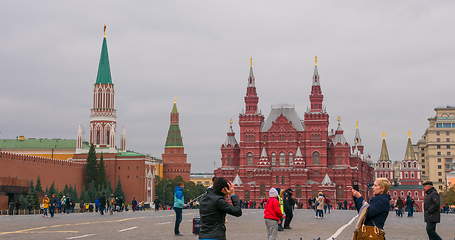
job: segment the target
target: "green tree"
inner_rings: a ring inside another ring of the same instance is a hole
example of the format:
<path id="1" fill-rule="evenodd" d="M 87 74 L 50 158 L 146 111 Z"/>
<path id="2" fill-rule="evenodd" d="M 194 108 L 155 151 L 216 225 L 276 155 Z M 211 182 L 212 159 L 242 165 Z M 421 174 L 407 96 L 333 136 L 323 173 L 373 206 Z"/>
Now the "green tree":
<path id="1" fill-rule="evenodd" d="M 29 202 L 32 209 L 35 209 L 39 207 L 39 200 L 37 195 L 35 191 L 35 188 L 33 184 L 33 181 L 30 181 L 30 185 L 27 194 L 28 202 Z"/>
<path id="2" fill-rule="evenodd" d="M 156 194 L 157 198 L 163 203 L 168 205 L 172 205 L 174 200 L 174 189 L 179 183 L 183 182 L 185 186 L 184 190 L 184 194 L 185 202 L 188 202 L 206 192 L 207 188 L 200 184 L 195 184 L 192 182 L 186 182 L 179 176 L 173 179 L 162 179 L 157 176 L 155 180 Z"/>
<path id="3" fill-rule="evenodd" d="M 43 192 L 42 186 L 41 183 L 40 178 L 38 175 L 36 184 L 35 188 L 35 192 L 38 194 L 44 193 Z"/>
<path id="4" fill-rule="evenodd" d="M 90 147 L 87 158 L 86 162 L 85 171 L 85 189 L 88 189 L 90 184 L 93 182 L 96 184 L 97 178 L 97 164 L 95 147 L 93 144 Z"/>
<path id="5" fill-rule="evenodd" d="M 55 186 L 55 183 L 53 182 L 50 187 L 48 191 L 47 192 L 47 193 L 50 197 L 52 194 L 56 194 L 58 192 Z"/>
<path id="6" fill-rule="evenodd" d="M 100 159 L 97 164 L 97 183 L 96 185 L 104 188 L 105 187 L 107 182 L 105 170 L 105 165 L 103 156 L 101 153 Z"/>
<path id="7" fill-rule="evenodd" d="M 122 186 L 120 180 L 118 180 L 117 183 L 114 194 L 117 197 L 121 197 L 119 198 L 125 199 L 124 197 L 124 193 L 122 189 Z"/>
<path id="8" fill-rule="evenodd" d="M 450 188 L 446 191 L 441 193 L 441 202 L 444 206 L 446 204 L 451 205 L 455 204 L 455 188 Z"/>

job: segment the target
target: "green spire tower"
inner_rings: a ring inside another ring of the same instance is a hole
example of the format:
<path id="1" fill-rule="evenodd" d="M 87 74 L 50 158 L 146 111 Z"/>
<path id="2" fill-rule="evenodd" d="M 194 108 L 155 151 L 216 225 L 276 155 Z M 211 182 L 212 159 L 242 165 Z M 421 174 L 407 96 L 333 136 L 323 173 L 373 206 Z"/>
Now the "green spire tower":
<path id="1" fill-rule="evenodd" d="M 183 142 L 180 129 L 179 126 L 179 114 L 177 108 L 176 101 L 174 101 L 172 109 L 170 116 L 170 124 L 166 141 L 165 146 L 165 148 L 174 147 L 179 147 L 183 148 Z"/>
<path id="2" fill-rule="evenodd" d="M 104 36 L 102 46 L 100 59 L 99 63 L 97 76 L 96 80 L 96 84 L 112 84 L 112 80 L 111 75 L 109 60 L 107 45 L 106 34 L 106 24 L 104 27 Z"/>
<path id="3" fill-rule="evenodd" d="M 190 170 L 191 168 L 191 164 L 187 163 L 187 156 L 184 151 L 184 147 L 181 132 L 179 125 L 179 113 L 177 109 L 176 101 L 174 100 L 173 106 L 170 115 L 170 124 L 163 154 L 162 155 L 164 171 L 164 178 L 169 179 L 173 179 L 178 176 L 181 176 L 185 181 L 189 181 Z"/>

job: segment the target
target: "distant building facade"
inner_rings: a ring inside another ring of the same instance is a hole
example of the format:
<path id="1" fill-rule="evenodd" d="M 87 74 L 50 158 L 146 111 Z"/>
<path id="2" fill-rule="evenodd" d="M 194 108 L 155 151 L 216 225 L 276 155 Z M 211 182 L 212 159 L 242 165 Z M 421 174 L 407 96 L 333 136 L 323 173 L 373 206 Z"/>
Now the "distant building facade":
<path id="1" fill-rule="evenodd" d="M 190 181 L 196 184 L 200 184 L 206 187 L 208 187 L 212 185 L 213 183 L 212 184 L 213 173 L 191 173 L 190 176 Z"/>
<path id="2" fill-rule="evenodd" d="M 382 140 L 382 143 L 380 156 L 375 165 L 374 173 L 375 179 L 380 178 L 388 178 L 392 185 L 388 193 L 395 202 L 399 197 L 404 200 L 409 196 L 415 201 L 419 211 L 422 211 L 423 207 L 424 193 L 422 183 L 422 175 L 421 167 L 417 159 L 417 155 L 414 150 L 412 143 L 409 135 L 404 158 L 402 161 L 392 161 L 389 156 L 385 136 Z M 396 171 L 398 165 L 398 175 Z"/>
<path id="3" fill-rule="evenodd" d="M 299 116 L 293 105 L 273 105 L 267 119 L 258 108 L 259 98 L 256 91 L 255 78 L 251 65 L 247 85 L 246 94 L 244 98 L 245 110 L 239 114 L 240 143 L 236 138 L 231 124 L 225 141 L 221 146 L 221 167 L 215 170 L 215 176 L 224 177 L 234 182 L 237 186 L 236 191 L 243 200 L 259 201 L 267 196 L 267 190 L 271 187 L 278 187 L 282 189 L 293 188 L 298 201 L 306 204 L 308 199 L 322 191 L 335 205 L 336 201 L 352 201 L 351 184 L 359 184 L 363 193 L 367 192 L 367 184 L 373 182 L 373 169 L 369 164 L 369 158 L 364 149 L 358 127 L 356 131 L 353 147 L 346 141 L 340 120 L 335 131 L 329 131 L 329 116 L 323 102 L 324 96 L 322 92 L 320 78 L 317 65 L 315 65 L 310 96 L 310 106 L 304 114 L 303 121 Z"/>
<path id="4" fill-rule="evenodd" d="M 455 163 L 454 159 L 455 149 L 455 107 L 449 106 L 435 108 L 436 115 L 428 119 L 429 125 L 416 145 L 418 159 L 422 168 L 422 173 L 424 179 L 433 181 L 435 188 L 439 191 L 444 191 L 448 188 L 447 173 L 455 170 Z"/>

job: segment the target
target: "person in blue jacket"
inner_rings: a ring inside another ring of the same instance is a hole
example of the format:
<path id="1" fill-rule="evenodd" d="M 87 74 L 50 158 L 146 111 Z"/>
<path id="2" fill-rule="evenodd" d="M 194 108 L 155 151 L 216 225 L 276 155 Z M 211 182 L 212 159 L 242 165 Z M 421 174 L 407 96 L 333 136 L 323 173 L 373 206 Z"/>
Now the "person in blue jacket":
<path id="1" fill-rule="evenodd" d="M 389 180 L 385 178 L 378 178 L 374 183 L 373 187 L 373 191 L 374 197 L 370 199 L 368 208 L 365 220 L 364 225 L 369 226 L 375 226 L 383 231 L 386 219 L 387 219 L 390 207 L 390 197 L 388 193 L 391 184 Z M 363 204 L 364 199 L 360 193 L 352 188 L 352 194 L 354 198 L 357 211 L 359 211 Z"/>
<path id="2" fill-rule="evenodd" d="M 176 219 L 175 223 L 174 232 L 176 236 L 182 236 L 182 235 L 179 230 L 180 223 L 182 222 L 182 211 L 184 207 L 184 185 L 183 183 L 179 183 L 175 188 L 174 195 L 174 201 L 173 208 L 175 212 Z"/>

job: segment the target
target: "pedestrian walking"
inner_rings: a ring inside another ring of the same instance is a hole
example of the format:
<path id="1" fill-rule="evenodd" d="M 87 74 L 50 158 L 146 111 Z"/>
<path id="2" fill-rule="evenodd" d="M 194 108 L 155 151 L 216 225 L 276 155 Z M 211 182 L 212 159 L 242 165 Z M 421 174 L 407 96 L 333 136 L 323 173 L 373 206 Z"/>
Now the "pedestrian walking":
<path id="1" fill-rule="evenodd" d="M 293 194 L 294 191 L 290 188 L 286 190 L 283 196 L 284 196 L 284 208 L 285 216 L 284 229 L 291 229 L 290 224 L 293 218 L 293 214 L 296 201 L 295 200 Z"/>
<path id="2" fill-rule="evenodd" d="M 68 215 L 70 213 L 71 209 L 72 202 L 70 197 L 68 197 L 70 196 L 66 197 L 65 202 L 65 211 Z"/>
<path id="3" fill-rule="evenodd" d="M 184 194 L 183 189 L 184 191 L 184 185 L 183 183 L 179 183 L 175 188 L 174 195 L 174 203 L 173 208 L 175 212 L 176 219 L 174 229 L 174 234 L 177 236 L 182 236 L 179 229 L 180 224 L 182 221 L 182 211 L 184 207 Z"/>
<path id="4" fill-rule="evenodd" d="M 133 197 L 132 204 L 132 209 L 134 213 L 137 209 L 138 203 L 136 199 L 134 198 L 136 197 Z"/>
<path id="5" fill-rule="evenodd" d="M 51 217 L 54 217 L 55 211 L 56 207 L 57 208 L 59 200 L 54 193 L 53 195 L 52 193 L 50 201 L 49 212 Z"/>
<path id="6" fill-rule="evenodd" d="M 50 200 L 47 195 L 44 195 L 43 200 L 42 198 L 43 211 L 43 215 L 44 217 L 48 216 L 48 212 L 49 208 Z"/>
<path id="7" fill-rule="evenodd" d="M 385 178 L 379 178 L 374 182 L 373 189 L 374 197 L 370 199 L 368 204 L 360 193 L 352 188 L 352 194 L 355 201 L 355 206 L 359 214 L 359 218 L 354 235 L 354 240 L 364 240 L 368 239 L 373 240 L 384 240 L 385 238 L 384 225 L 389 213 L 390 205 L 390 197 L 388 193 L 391 184 L 389 180 Z"/>
<path id="8" fill-rule="evenodd" d="M 267 231 L 267 240 L 275 240 L 277 239 L 278 227 L 279 223 L 281 220 L 283 216 L 279 203 L 278 198 L 278 193 L 276 189 L 272 187 L 269 191 L 269 198 L 266 203 L 264 211 L 264 215 L 265 223 Z"/>
<path id="9" fill-rule="evenodd" d="M 102 193 L 99 199 L 99 211 L 101 215 L 104 215 L 106 204 L 106 198 L 104 193 Z"/>
<path id="10" fill-rule="evenodd" d="M 438 193 L 434 187 L 432 181 L 427 181 L 423 183 L 425 193 L 424 204 L 424 219 L 426 223 L 426 229 L 429 239 L 430 240 L 440 240 L 441 238 L 436 232 L 436 224 L 440 222 L 440 197 Z"/>
<path id="11" fill-rule="evenodd" d="M 160 200 L 159 199 L 155 199 L 154 201 L 155 211 L 159 211 L 160 205 Z"/>
<path id="12" fill-rule="evenodd" d="M 242 216 L 242 210 L 240 206 L 240 201 L 237 195 L 235 195 L 235 189 L 232 183 L 223 178 L 216 178 L 212 189 L 208 189 L 206 194 L 200 199 L 200 211 L 199 209 L 201 223 L 199 237 L 200 240 L 204 239 L 205 240 L 226 240 L 226 229 L 225 222 L 226 214 L 229 214 L 238 217 Z M 232 205 L 225 200 L 226 197 L 231 199 Z"/>
<path id="13" fill-rule="evenodd" d="M 406 201 L 406 206 L 408 214 L 407 217 L 413 217 L 414 209 L 415 202 L 410 195 L 408 195 Z"/>
<path id="14" fill-rule="evenodd" d="M 402 199 L 400 198 L 402 197 L 398 197 L 396 204 L 397 211 L 396 212 L 397 216 L 402 217 L 403 217 L 403 211 L 404 203 Z"/>
<path id="15" fill-rule="evenodd" d="M 316 201 L 316 218 L 318 218 L 322 219 L 324 216 L 324 211 L 325 199 L 322 192 L 319 192 L 318 195 L 318 197 Z"/>

